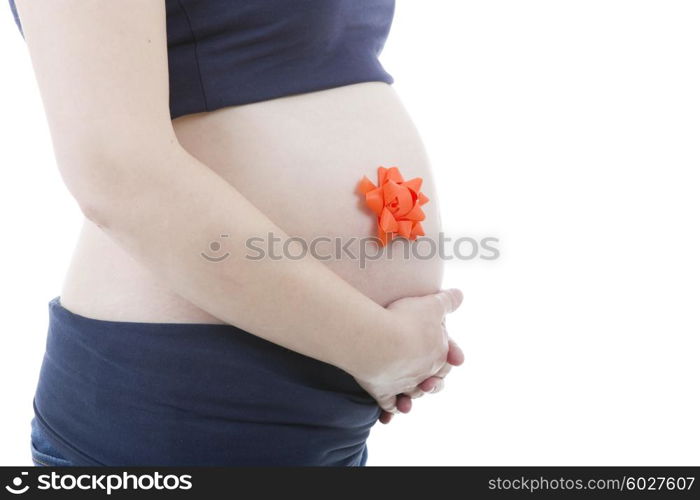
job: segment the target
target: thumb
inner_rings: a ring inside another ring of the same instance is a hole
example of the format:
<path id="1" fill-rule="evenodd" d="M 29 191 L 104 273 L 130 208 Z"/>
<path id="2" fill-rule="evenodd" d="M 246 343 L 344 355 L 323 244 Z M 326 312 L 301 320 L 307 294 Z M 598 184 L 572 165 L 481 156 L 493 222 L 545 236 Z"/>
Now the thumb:
<path id="1" fill-rule="evenodd" d="M 443 310 L 443 314 L 448 314 L 454 312 L 461 304 L 463 300 L 463 295 L 460 289 L 453 288 L 438 292 L 434 296 L 439 303 Z"/>

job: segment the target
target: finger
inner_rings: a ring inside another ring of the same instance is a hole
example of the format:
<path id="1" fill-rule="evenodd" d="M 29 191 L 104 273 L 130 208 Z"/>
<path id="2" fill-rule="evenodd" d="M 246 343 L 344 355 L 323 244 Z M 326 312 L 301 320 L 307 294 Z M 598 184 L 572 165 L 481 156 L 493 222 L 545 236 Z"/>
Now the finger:
<path id="1" fill-rule="evenodd" d="M 410 397 L 406 395 L 402 394 L 402 395 L 397 396 L 397 408 L 399 412 L 403 413 L 407 413 L 411 410 L 412 406 L 412 401 Z"/>
<path id="2" fill-rule="evenodd" d="M 427 394 L 432 393 L 434 388 L 439 385 L 442 380 L 441 377 L 433 376 L 420 383 L 418 387 Z"/>
<path id="3" fill-rule="evenodd" d="M 389 412 L 382 410 L 381 415 L 380 413 L 379 421 L 383 424 L 389 424 L 393 417 L 393 414 Z"/>
<path id="4" fill-rule="evenodd" d="M 418 386 L 416 386 L 416 387 L 409 391 L 402 393 L 404 394 L 412 399 L 417 399 L 423 396 L 426 393 Z"/>
<path id="5" fill-rule="evenodd" d="M 439 379 L 438 383 L 436 384 L 430 392 L 431 394 L 435 394 L 442 391 L 444 389 L 445 383 L 444 379 Z"/>
<path id="6" fill-rule="evenodd" d="M 445 363 L 441 369 L 434 375 L 426 379 L 417 386 L 411 391 L 405 394 L 409 395 L 414 399 L 416 399 L 427 393 L 430 393 L 435 386 L 450 373 L 452 366 L 447 363 Z M 413 395 L 418 394 L 420 395 Z"/>
<path id="7" fill-rule="evenodd" d="M 444 379 L 437 377 L 431 377 L 418 386 L 427 394 L 433 394 L 439 392 L 443 389 L 445 384 Z"/>
<path id="8" fill-rule="evenodd" d="M 398 413 L 397 404 L 397 400 L 396 396 L 389 396 L 377 401 L 378 405 L 385 411 L 391 413 Z"/>
<path id="9" fill-rule="evenodd" d="M 445 363 L 441 369 L 436 373 L 432 376 L 434 377 L 444 379 L 450 372 L 452 368 L 452 365 L 448 363 Z"/>
<path id="10" fill-rule="evenodd" d="M 463 294 L 459 289 L 453 288 L 438 292 L 434 296 L 442 308 L 443 314 L 448 314 L 455 311 L 461 304 L 463 300 Z"/>
<path id="11" fill-rule="evenodd" d="M 449 365 L 456 366 L 462 365 L 465 359 L 464 354 L 462 350 L 453 339 L 449 338 L 448 341 L 448 345 L 449 347 L 447 357 L 447 362 Z"/>

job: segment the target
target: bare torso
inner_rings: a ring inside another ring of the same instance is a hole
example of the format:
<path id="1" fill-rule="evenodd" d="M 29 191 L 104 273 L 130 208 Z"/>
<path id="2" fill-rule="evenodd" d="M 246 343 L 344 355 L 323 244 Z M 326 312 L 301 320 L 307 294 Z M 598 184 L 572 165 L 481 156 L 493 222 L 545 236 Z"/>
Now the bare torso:
<path id="1" fill-rule="evenodd" d="M 427 237 L 436 239 L 439 228 L 438 204 L 427 158 L 417 131 L 391 86 L 376 81 L 177 118 L 173 123 L 178 137 L 184 148 L 234 186 L 273 221 L 290 235 L 309 241 L 316 237 L 348 239 L 375 235 L 376 220 L 364 207 L 355 187 L 364 174 L 376 181 L 377 166 L 399 166 L 406 178 L 418 176 L 424 178 L 423 191 L 431 200 L 424 208 L 426 219 L 423 224 Z M 61 302 L 68 309 L 88 317 L 120 321 L 217 323 L 221 321 L 176 295 L 101 232 L 99 228 L 86 220 L 61 293 Z M 442 263 L 438 258 L 420 259 L 398 255 L 366 261 L 363 269 L 357 259 L 345 255 L 338 259 L 333 255 L 325 264 L 362 292 L 383 305 L 403 296 L 422 295 L 436 291 L 441 285 Z M 331 255 L 331 246 L 322 244 L 316 248 L 325 255 Z M 229 242 L 222 238 L 219 254 L 223 255 Z M 202 248 L 209 256 L 218 257 L 212 249 Z M 427 253 L 429 246 L 423 246 L 420 253 Z"/>

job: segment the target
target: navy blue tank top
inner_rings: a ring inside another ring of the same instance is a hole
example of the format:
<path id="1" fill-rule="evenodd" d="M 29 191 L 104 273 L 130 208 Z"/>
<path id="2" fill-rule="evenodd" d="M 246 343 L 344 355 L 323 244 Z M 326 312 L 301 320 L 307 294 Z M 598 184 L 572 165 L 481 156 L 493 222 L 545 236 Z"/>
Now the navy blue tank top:
<path id="1" fill-rule="evenodd" d="M 369 81 L 394 82 L 378 60 L 392 22 L 395 0 L 166 0 L 170 89 L 170 110 L 172 118 L 188 114 Z M 17 23 L 21 27 L 13 0 L 9 0 Z"/>

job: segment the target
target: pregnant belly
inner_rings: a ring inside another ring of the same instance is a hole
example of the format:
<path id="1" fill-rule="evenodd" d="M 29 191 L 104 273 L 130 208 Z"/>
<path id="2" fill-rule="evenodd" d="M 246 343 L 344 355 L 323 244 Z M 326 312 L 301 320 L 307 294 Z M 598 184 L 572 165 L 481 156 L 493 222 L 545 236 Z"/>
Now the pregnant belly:
<path id="1" fill-rule="evenodd" d="M 437 199 L 425 151 L 413 123 L 390 85 L 371 82 L 182 117 L 173 122 L 179 140 L 188 151 L 230 183 L 292 237 L 301 238 L 327 266 L 363 293 L 383 305 L 403 296 L 427 294 L 439 289 L 442 277 L 442 263 L 434 253 L 428 240 L 436 241 L 440 229 Z M 86 222 L 61 295 L 61 304 L 74 312 L 90 317 L 126 321 L 219 323 L 217 319 L 177 296 L 116 246 L 90 222 Z M 375 181 L 379 165 L 399 167 L 406 178 L 423 177 L 422 191 L 432 200 L 424 207 L 426 237 L 409 245 L 400 239 L 382 250 L 367 239 L 375 235 L 377 221 L 355 189 L 363 174 Z M 253 258 L 269 258 L 284 252 L 284 242 L 272 242 L 263 234 L 249 243 L 248 254 Z M 222 257 L 232 244 L 223 237 L 211 247 L 202 249 L 211 258 Z"/>

